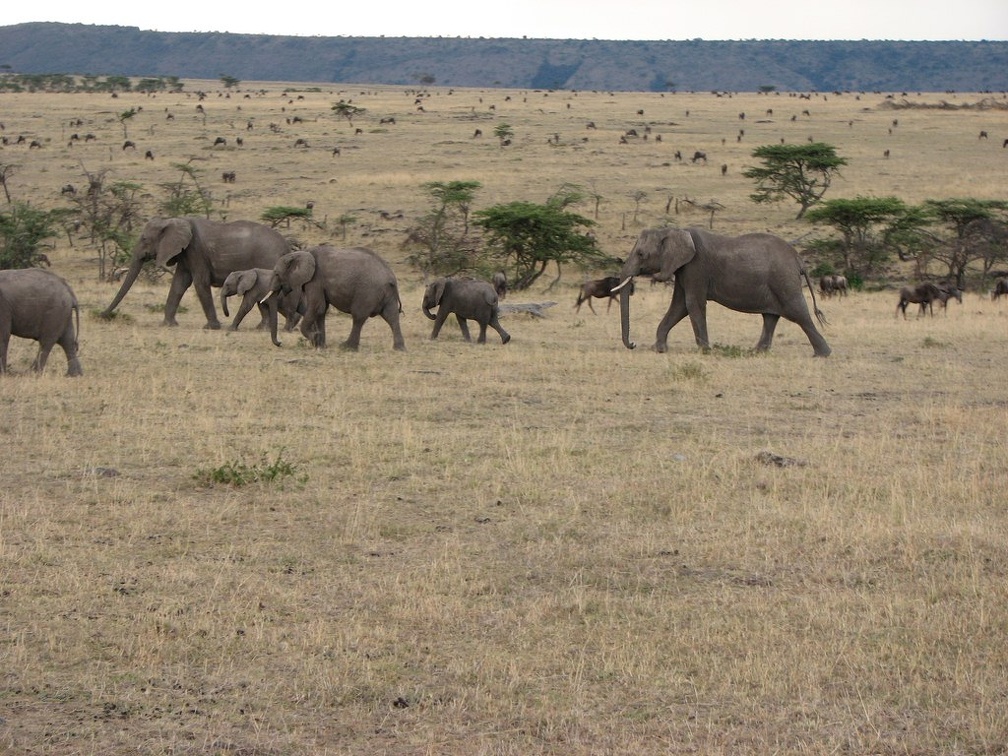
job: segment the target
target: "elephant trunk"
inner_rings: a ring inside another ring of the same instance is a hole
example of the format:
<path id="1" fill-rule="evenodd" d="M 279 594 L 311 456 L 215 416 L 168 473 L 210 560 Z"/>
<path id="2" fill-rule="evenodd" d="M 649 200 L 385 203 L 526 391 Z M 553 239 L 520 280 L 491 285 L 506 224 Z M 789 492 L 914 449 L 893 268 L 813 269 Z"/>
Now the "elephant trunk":
<path id="1" fill-rule="evenodd" d="M 222 310 L 225 317 L 230 317 L 227 305 L 227 301 L 229 297 L 229 295 L 224 287 L 220 292 L 220 298 Z"/>
<path id="2" fill-rule="evenodd" d="M 100 315 L 106 318 L 110 317 L 112 313 L 128 292 L 138 277 L 145 261 L 144 257 L 135 256 L 117 293 L 110 304 Z"/>
<path id="3" fill-rule="evenodd" d="M 432 321 L 436 319 L 436 315 L 431 311 L 429 303 L 425 300 L 423 303 L 422 308 L 423 312 L 428 319 L 432 320 Z"/>
<path id="4" fill-rule="evenodd" d="M 632 286 L 632 277 L 627 276 L 623 281 L 614 291 L 619 290 L 620 298 L 621 335 L 624 346 L 629 349 L 635 349 L 636 343 L 631 341 L 629 336 L 630 320 L 630 306 L 629 304 Z"/>
<path id="5" fill-rule="evenodd" d="M 271 338 L 272 342 L 275 346 L 280 347 L 281 343 L 278 338 L 278 305 L 280 293 L 276 292 L 272 292 L 260 302 L 267 305 L 267 312 Z"/>

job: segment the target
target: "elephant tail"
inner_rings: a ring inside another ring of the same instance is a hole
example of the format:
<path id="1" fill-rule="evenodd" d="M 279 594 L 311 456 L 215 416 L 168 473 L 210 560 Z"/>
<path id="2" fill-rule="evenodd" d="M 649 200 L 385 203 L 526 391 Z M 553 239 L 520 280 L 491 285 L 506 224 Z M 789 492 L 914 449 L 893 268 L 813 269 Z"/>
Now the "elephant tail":
<path id="1" fill-rule="evenodd" d="M 800 272 L 806 283 L 811 295 L 813 306 L 813 311 L 820 324 L 824 326 L 828 325 L 828 322 L 822 310 L 818 306 L 813 288 L 807 272 L 802 265 Z"/>

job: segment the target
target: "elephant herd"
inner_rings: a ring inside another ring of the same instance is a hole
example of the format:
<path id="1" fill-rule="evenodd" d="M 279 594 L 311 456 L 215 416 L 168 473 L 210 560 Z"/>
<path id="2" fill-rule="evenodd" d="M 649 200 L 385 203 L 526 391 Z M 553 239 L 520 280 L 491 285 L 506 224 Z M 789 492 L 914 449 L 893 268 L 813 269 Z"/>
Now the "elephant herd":
<path id="1" fill-rule="evenodd" d="M 325 319 L 330 306 L 351 316 L 352 326 L 344 347 L 355 350 L 359 346 L 362 327 L 369 318 L 382 317 L 392 332 L 394 350 L 406 349 L 399 318 L 403 311 L 396 275 L 386 261 L 370 249 L 323 246 L 291 251 L 285 238 L 273 229 L 250 221 L 221 222 L 190 218 L 152 218 L 143 229 L 121 286 L 102 315 L 109 318 L 135 282 L 145 262 L 153 260 L 162 267 L 174 266 L 164 311 L 164 325 L 174 326 L 181 298 L 192 285 L 206 317 L 205 329 L 221 328 L 210 287 L 219 287 L 221 310 L 229 317 L 228 298 L 240 295 L 243 300 L 229 328 L 235 330 L 253 307 L 257 307 L 275 345 L 279 346 L 278 321 L 282 313 L 287 332 L 299 325 L 302 335 L 316 348 L 326 347 Z M 659 228 L 642 231 L 618 275 L 590 281 L 581 288 L 575 307 L 598 297 L 620 302 L 622 344 L 632 350 L 636 345 L 630 338 L 630 298 L 638 275 L 673 284 L 671 304 L 657 327 L 654 351 L 665 352 L 670 329 L 688 316 L 699 348 L 710 348 L 705 312 L 709 300 L 739 312 L 762 315 L 763 328 L 755 350 L 769 350 L 780 317 L 799 325 L 819 358 L 832 352 L 815 323 L 826 323 L 808 276 L 796 251 L 785 241 L 766 232 L 727 237 L 702 229 Z M 59 344 L 66 353 L 69 376 L 83 374 L 78 356 L 79 306 L 70 286 L 58 275 L 38 269 L 0 271 L 0 374 L 7 371 L 7 345 L 12 335 L 36 340 L 40 347 L 32 368 L 41 373 L 52 347 Z M 467 320 L 479 324 L 478 343 L 485 343 L 487 328 L 495 329 L 504 345 L 512 338 L 499 321 L 500 302 L 508 287 L 503 273 L 497 273 L 491 282 L 455 277 L 434 279 L 424 290 L 422 312 L 435 323 L 430 337 L 435 340 L 448 317 L 454 313 L 464 339 L 471 341 Z M 950 284 L 924 283 L 901 290 L 897 315 L 911 303 L 920 304 L 920 315 L 953 297 L 962 302 L 962 291 Z M 847 280 L 842 276 L 822 276 L 819 288 L 822 296 L 847 295 Z M 997 280 L 992 299 L 1008 293 L 1008 279 Z M 812 298 L 812 313 L 804 297 L 803 282 Z"/>

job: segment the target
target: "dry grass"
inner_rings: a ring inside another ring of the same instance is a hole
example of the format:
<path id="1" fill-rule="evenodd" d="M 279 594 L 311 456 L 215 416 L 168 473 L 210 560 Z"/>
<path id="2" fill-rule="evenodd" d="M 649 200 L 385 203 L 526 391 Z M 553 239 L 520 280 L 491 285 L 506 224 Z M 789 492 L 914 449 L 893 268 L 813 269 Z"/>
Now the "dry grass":
<path id="1" fill-rule="evenodd" d="M 352 96 L 369 111 L 357 138 L 328 114 L 336 91 L 281 98 L 275 84 L 263 96 L 210 98 L 205 129 L 186 98 L 1 96 L 7 134 L 30 131 L 50 141 L 43 150 L 0 151 L 0 161 L 22 164 L 11 185 L 16 198 L 56 205 L 60 185 L 79 181 L 80 164 L 155 188 L 176 176 L 168 162 L 197 157 L 234 218 L 254 218 L 268 206 L 314 200 L 319 215 L 360 214 L 349 241 L 369 244 L 393 261 L 404 291 L 406 354 L 395 353 L 383 322 L 366 325 L 360 353 L 311 350 L 289 333 L 278 350 L 261 331 L 206 332 L 191 292 L 177 330 L 158 326 L 165 287 L 139 283 L 120 308 L 131 318 L 105 324 L 91 315 L 113 295 L 80 245 L 50 255 L 83 302 L 82 379 L 64 379 L 61 353 L 41 378 L 25 375 L 34 346 L 15 341 L 11 375 L 0 382 L 4 458 L 0 516 L 0 751 L 55 754 L 170 753 L 1002 753 L 1008 748 L 1005 628 L 1008 623 L 1008 551 L 1005 350 L 1008 307 L 971 292 L 944 317 L 896 319 L 894 294 L 860 294 L 826 303 L 833 357 L 816 361 L 798 327 L 783 323 L 771 354 L 752 356 L 759 319 L 711 307 L 710 337 L 726 347 L 699 354 L 686 323 L 673 330 L 668 355 L 621 348 L 616 314 L 573 313 L 577 279 L 512 298 L 558 301 L 545 319 L 506 315 L 512 344 L 467 345 L 448 327 L 434 343 L 419 308 L 423 284 L 401 262 L 399 231 L 425 207 L 419 184 L 432 179 L 482 180 L 481 205 L 518 198 L 542 199 L 566 180 L 593 186 L 603 197 L 599 238 L 623 254 L 641 226 L 663 222 L 664 189 L 727 205 L 715 227 L 725 231 L 769 228 L 791 239 L 807 232 L 788 208 L 756 209 L 738 172 L 755 144 L 812 134 L 853 159 L 835 196 L 869 192 L 905 197 L 1004 196 L 1003 114 L 879 111 L 880 95 L 815 98 L 639 94 L 440 91 L 416 113 L 411 94 L 385 89 Z M 298 472 L 273 483 L 203 486 L 198 472 L 234 464 L 267 465 L 281 458 Z M 668 301 L 668 290 L 640 286 L 634 300 L 634 336 L 646 345 Z M 664 141 L 617 145 L 640 107 Z M 79 115 L 100 143 L 65 149 L 62 124 Z M 140 152 L 123 154 L 116 111 L 145 106 L 130 132 Z M 501 151 L 490 133 L 500 119 L 516 127 L 516 144 Z M 711 165 L 675 164 L 673 150 L 707 149 Z M 265 126 L 296 111 L 311 117 L 275 136 Z M 345 316 L 329 315 L 333 343 L 349 329 Z M 257 122 L 242 149 L 232 145 L 248 116 Z M 649 192 L 636 226 L 631 223 L 635 190 Z M 223 169 L 239 174 L 234 187 L 215 183 Z M 797 464 L 777 466 L 759 455 L 766 451 Z M 226 149 L 209 147 L 218 132 L 230 138 Z M 769 102 L 774 124 L 757 124 Z"/>

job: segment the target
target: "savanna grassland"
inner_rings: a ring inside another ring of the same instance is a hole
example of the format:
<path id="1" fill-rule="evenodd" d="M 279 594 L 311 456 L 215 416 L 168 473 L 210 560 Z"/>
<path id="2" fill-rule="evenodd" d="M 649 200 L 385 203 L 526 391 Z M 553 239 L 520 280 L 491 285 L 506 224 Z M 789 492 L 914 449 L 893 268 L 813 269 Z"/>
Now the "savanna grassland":
<path id="1" fill-rule="evenodd" d="M 276 349 L 250 316 L 238 332 L 208 331 L 192 290 L 175 329 L 160 326 L 167 282 L 138 281 L 110 323 L 96 317 L 118 286 L 97 279 L 96 253 L 82 237 L 56 239 L 48 258 L 81 300 L 81 379 L 68 379 L 59 349 L 41 378 L 28 374 L 35 344 L 14 339 L 10 374 L 0 381 L 0 752 L 42 754 L 1004 753 L 1008 748 L 1008 384 L 1005 380 L 1008 304 L 973 290 L 932 318 L 896 318 L 893 290 L 822 301 L 833 356 L 818 360 L 798 327 L 782 321 L 771 352 L 753 355 L 760 319 L 710 306 L 711 352 L 698 352 L 686 322 L 673 329 L 666 355 L 646 349 L 671 293 L 640 281 L 633 301 L 634 352 L 620 345 L 617 311 L 572 309 L 582 274 L 570 269 L 553 289 L 512 292 L 506 302 L 556 301 L 543 318 L 506 313 L 512 343 L 465 344 L 451 322 L 434 343 L 419 307 L 424 281 L 404 263 L 403 231 L 428 208 L 424 181 L 480 180 L 475 209 L 518 199 L 541 202 L 564 183 L 578 183 L 600 198 L 597 235 L 605 251 L 624 256 L 645 226 L 706 224 L 709 216 L 674 198 L 721 203 L 713 228 L 726 234 L 765 229 L 795 241 L 814 231 L 790 205 L 756 206 L 740 173 L 756 145 L 812 138 L 833 144 L 850 162 L 828 196 L 895 195 L 909 202 L 956 197 L 1006 198 L 1008 112 L 988 109 L 889 109 L 885 93 L 820 96 L 432 90 L 421 97 L 402 89 L 245 83 L 227 97 L 214 82 L 188 82 L 183 95 L 0 94 L 4 134 L 39 140 L 0 149 L 12 198 L 45 208 L 66 205 L 59 189 L 91 172 L 141 184 L 150 216 L 187 160 L 215 195 L 217 217 L 256 219 L 270 206 L 313 204 L 318 225 L 283 229 L 305 243 L 344 242 L 337 219 L 351 214 L 345 243 L 370 245 L 390 261 L 399 276 L 407 352 L 394 352 L 385 323 L 369 321 L 357 354 L 338 349 L 350 322 L 331 311 L 328 350 L 315 351 L 290 332 Z M 984 95 L 907 94 L 913 103 L 977 104 Z M 367 110 L 352 126 L 330 110 L 340 98 Z M 514 128 L 513 144 L 501 148 L 492 132 L 502 122 Z M 888 281 L 904 284 L 911 271 L 893 267 Z M 116 114 L 143 107 L 124 127 Z"/>

